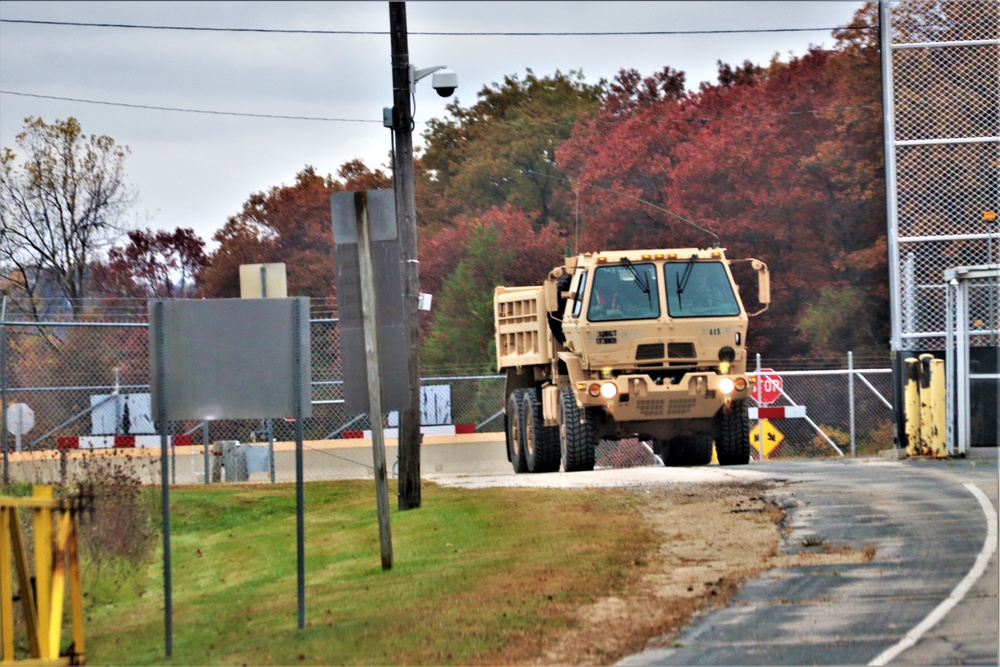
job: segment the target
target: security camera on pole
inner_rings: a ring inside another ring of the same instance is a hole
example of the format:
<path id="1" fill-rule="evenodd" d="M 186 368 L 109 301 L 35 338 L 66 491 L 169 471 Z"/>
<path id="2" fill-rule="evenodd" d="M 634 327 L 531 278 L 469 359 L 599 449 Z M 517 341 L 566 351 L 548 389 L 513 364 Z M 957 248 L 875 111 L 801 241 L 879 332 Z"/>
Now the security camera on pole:
<path id="1" fill-rule="evenodd" d="M 389 2 L 393 98 L 393 108 L 383 110 L 384 125 L 392 129 L 394 141 L 393 163 L 395 200 L 403 266 L 403 298 L 410 384 L 409 408 L 401 412 L 398 449 L 399 455 L 399 480 L 398 493 L 400 510 L 419 508 L 421 504 L 420 485 L 420 446 L 421 442 L 420 403 L 419 312 L 419 285 L 416 232 L 412 132 L 413 123 L 410 99 L 419 80 L 433 73 L 432 85 L 441 97 L 449 97 L 458 86 L 457 75 L 441 66 L 418 70 L 409 63 L 405 2 Z"/>

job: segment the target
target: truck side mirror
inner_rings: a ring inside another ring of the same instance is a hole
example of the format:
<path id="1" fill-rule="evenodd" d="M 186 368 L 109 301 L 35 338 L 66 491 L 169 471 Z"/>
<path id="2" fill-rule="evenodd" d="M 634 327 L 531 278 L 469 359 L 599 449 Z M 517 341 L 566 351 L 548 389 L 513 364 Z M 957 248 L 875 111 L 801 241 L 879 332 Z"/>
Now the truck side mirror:
<path id="1" fill-rule="evenodd" d="M 758 273 L 759 290 L 758 301 L 763 304 L 769 304 L 771 299 L 770 294 L 770 285 L 769 272 L 766 267 Z"/>
<path id="2" fill-rule="evenodd" d="M 753 313 L 749 313 L 750 316 L 758 315 L 766 311 L 771 301 L 769 272 L 767 266 L 759 260 L 751 259 L 751 265 L 758 275 L 758 302 L 765 305 L 763 308 Z"/>

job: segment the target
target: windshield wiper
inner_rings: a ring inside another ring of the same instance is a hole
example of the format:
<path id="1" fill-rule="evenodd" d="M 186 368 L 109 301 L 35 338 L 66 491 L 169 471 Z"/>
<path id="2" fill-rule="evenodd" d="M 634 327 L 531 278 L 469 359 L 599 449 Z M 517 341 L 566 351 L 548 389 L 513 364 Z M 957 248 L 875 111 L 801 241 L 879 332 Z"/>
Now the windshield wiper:
<path id="1" fill-rule="evenodd" d="M 683 276 L 676 274 L 678 306 L 683 309 L 682 300 L 682 295 L 685 290 L 691 275 L 693 267 L 697 259 L 697 255 L 692 255 L 683 273 Z"/>
<path id="2" fill-rule="evenodd" d="M 633 263 L 626 257 L 622 257 L 620 261 L 624 265 L 634 278 L 636 284 L 643 293 L 646 294 L 648 303 L 652 305 L 651 293 L 647 277 L 642 276 L 635 267 Z"/>

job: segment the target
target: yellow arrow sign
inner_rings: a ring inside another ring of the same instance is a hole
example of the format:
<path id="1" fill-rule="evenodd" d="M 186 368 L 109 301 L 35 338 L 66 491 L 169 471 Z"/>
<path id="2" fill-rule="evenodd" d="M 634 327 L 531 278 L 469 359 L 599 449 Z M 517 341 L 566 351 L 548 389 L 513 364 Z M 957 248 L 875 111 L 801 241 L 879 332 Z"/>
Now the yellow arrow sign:
<path id="1" fill-rule="evenodd" d="M 767 456 L 784 440 L 784 436 L 769 420 L 765 419 L 752 427 L 750 433 L 750 440 L 752 448 L 759 453 L 761 446 L 761 427 L 763 427 L 763 448 L 764 456 Z"/>

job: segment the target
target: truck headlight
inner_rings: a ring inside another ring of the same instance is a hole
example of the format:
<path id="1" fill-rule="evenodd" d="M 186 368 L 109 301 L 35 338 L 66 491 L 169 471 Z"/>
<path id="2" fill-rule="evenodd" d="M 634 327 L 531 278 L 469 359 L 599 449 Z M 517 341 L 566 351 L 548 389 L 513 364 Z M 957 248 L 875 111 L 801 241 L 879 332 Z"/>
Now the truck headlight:
<path id="1" fill-rule="evenodd" d="M 600 390 L 600 395 L 604 398 L 608 400 L 612 399 L 616 396 L 618 392 L 617 385 L 611 382 L 606 382 L 601 385 Z"/>
<path id="2" fill-rule="evenodd" d="M 735 384 L 732 378 L 724 377 L 719 380 L 718 388 L 721 393 L 727 395 L 733 392 L 735 388 Z"/>

